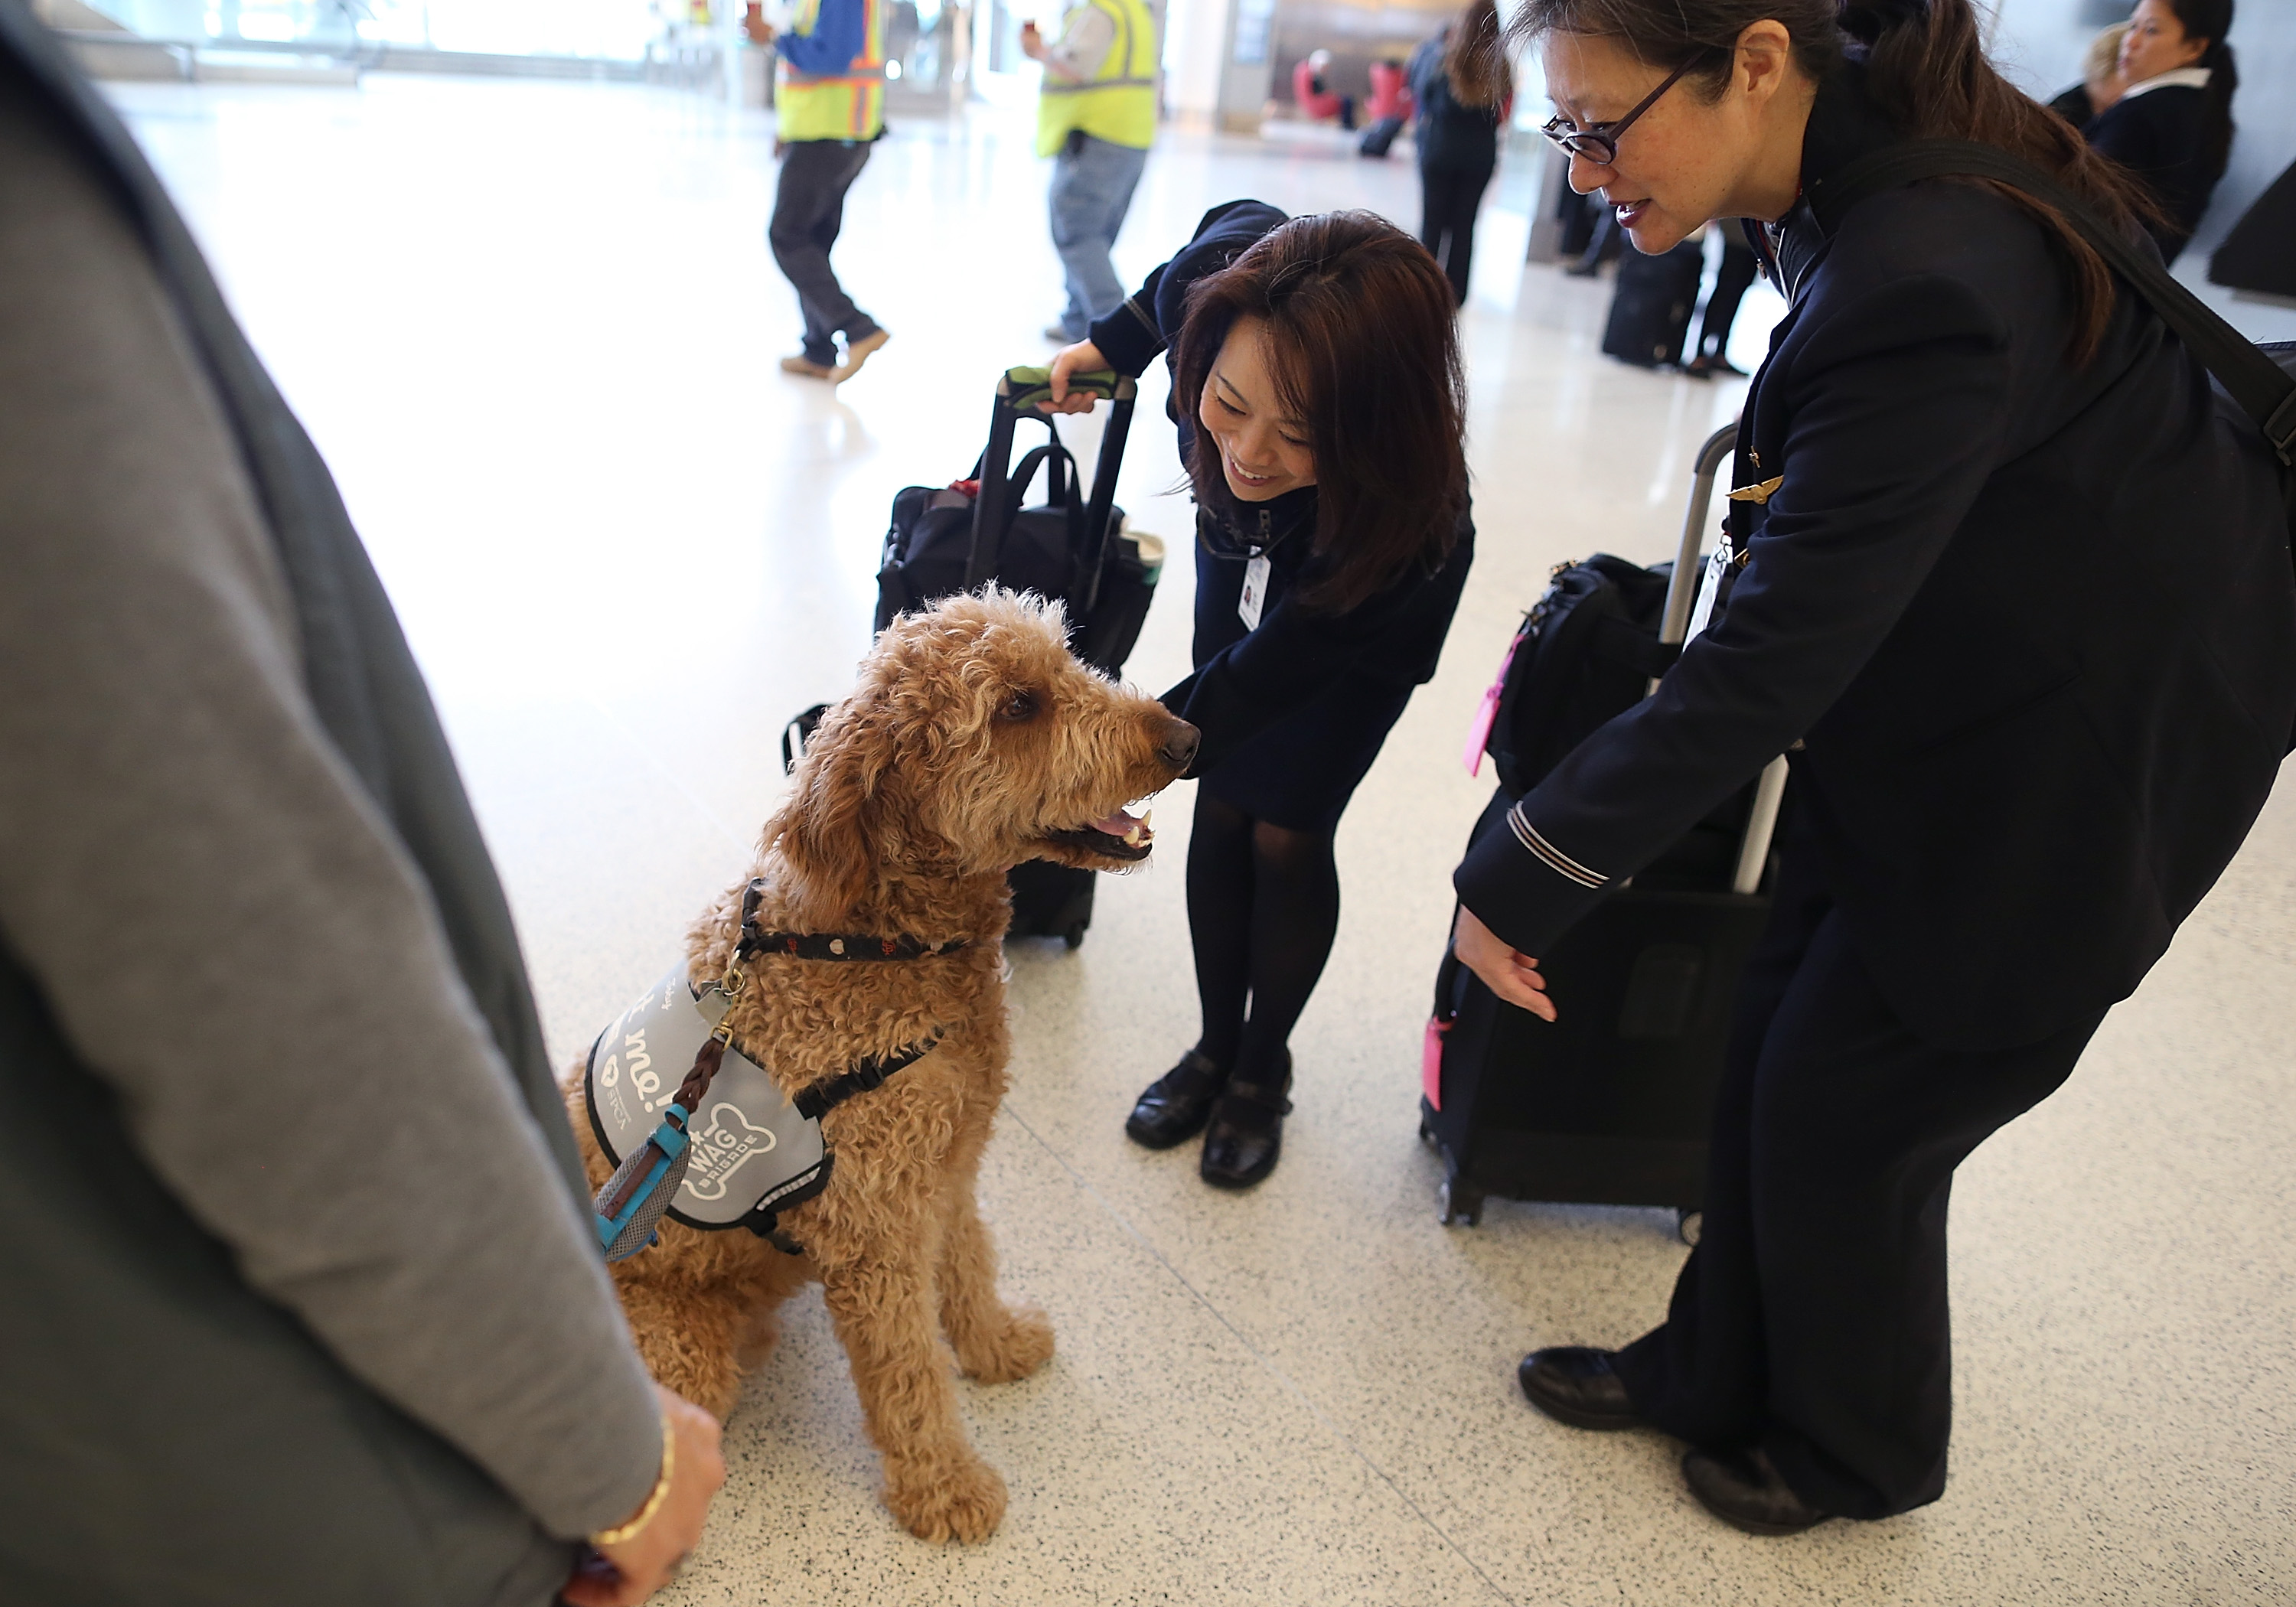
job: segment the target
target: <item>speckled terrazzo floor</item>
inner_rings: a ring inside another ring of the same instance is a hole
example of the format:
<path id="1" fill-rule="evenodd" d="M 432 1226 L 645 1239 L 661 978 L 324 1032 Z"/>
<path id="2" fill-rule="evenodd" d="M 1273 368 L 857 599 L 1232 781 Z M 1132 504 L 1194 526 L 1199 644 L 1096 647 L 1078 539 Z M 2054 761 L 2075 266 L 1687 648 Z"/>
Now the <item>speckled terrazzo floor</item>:
<path id="1" fill-rule="evenodd" d="M 1052 1310 L 1061 1351 L 1037 1379 L 962 1394 L 975 1438 L 1013 1488 L 1004 1529 L 970 1551 L 914 1542 L 874 1504 L 875 1460 L 818 1300 L 805 1300 L 727 1429 L 731 1478 L 674 1603 L 2274 1603 L 2296 1590 L 2296 789 L 2284 788 L 2244 855 L 2137 996 L 2112 1015 L 2070 1086 L 1967 1165 L 1955 1202 L 1958 1432 L 1946 1499 L 1908 1518 L 1762 1542 L 1714 1524 L 1683 1493 L 1665 1441 L 1574 1433 L 1529 1412 L 1511 1372 L 1530 1344 L 1628 1339 L 1657 1318 L 1682 1253 L 1665 1214 L 1495 1203 L 1473 1231 L 1436 1225 L 1434 1163 L 1414 1140 L 1417 1041 L 1457 847 L 1486 791 L 1458 770 L 1460 732 L 1509 630 L 1554 561 L 1602 546 L 1649 561 L 1670 545 L 1692 447 L 1734 410 L 1738 390 L 1622 370 L 1594 352 L 1607 290 L 1517 266 L 1526 223 L 1507 178 L 1494 192 L 1467 332 L 1481 553 L 1440 676 L 1416 700 L 1341 832 L 1347 915 L 1331 969 L 1296 1040 L 1300 1103 L 1278 1175 L 1249 1197 L 1205 1190 L 1188 1152 L 1148 1155 L 1120 1135 L 1128 1100 L 1194 1033 L 1180 885 L 1188 789 L 1164 800 L 1157 864 L 1104 887 L 1086 946 L 1015 947 L 1016 1082 L 983 1182 L 1012 1291 Z M 131 86 L 119 97 L 200 230 L 259 345 L 336 467 L 437 690 L 521 922 L 554 1045 L 569 1055 L 661 960 L 701 899 L 734 873 L 780 785 L 775 739 L 787 713 L 840 690 L 865 640 L 873 560 L 891 490 L 969 463 L 995 370 L 1037 356 L 1057 288 L 1022 129 L 995 116 L 901 128 L 856 188 L 840 261 L 896 342 L 840 395 L 775 373 L 794 322 L 759 238 L 772 180 L 764 123 L 661 90 L 375 77 L 358 91 Z M 1119 262 L 1142 271 L 1213 201 L 1255 193 L 1296 209 L 1362 203 L 1415 221 L 1409 167 L 1349 161 L 1326 149 L 1170 137 L 1152 163 Z M 1152 690 L 1185 669 L 1187 523 L 1152 385 L 1125 485 L 1136 525 L 1172 537 L 1176 556 L 1132 671 Z"/>

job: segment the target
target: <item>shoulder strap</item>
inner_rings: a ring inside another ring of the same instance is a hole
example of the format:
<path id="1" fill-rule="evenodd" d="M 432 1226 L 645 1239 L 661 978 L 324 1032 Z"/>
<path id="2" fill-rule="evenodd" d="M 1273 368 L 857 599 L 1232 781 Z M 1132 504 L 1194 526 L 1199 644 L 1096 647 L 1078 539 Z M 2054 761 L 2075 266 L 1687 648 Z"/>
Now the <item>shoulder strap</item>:
<path id="1" fill-rule="evenodd" d="M 1997 147 L 1964 141 L 1926 140 L 1889 146 L 1810 184 L 1807 198 L 1821 226 L 1831 234 L 1850 206 L 1874 193 L 1923 179 L 1951 176 L 1983 177 L 2009 186 L 2058 209 L 2113 269 L 2131 284 L 2231 396 L 2256 422 L 2284 463 L 2296 465 L 2296 380 L 2169 274 L 2159 261 L 2098 217 L 2088 207 L 2039 168 Z"/>

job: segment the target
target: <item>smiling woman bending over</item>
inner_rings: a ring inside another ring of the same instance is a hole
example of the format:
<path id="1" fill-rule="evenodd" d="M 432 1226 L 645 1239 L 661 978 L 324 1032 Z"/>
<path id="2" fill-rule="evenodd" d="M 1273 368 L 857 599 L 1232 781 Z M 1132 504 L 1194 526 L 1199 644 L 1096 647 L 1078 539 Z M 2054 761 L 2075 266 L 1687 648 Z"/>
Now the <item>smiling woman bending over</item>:
<path id="1" fill-rule="evenodd" d="M 1907 138 L 1959 137 L 2016 152 L 2133 238 L 2143 194 L 1988 63 L 1969 0 L 1521 0 L 1515 27 L 1538 45 L 1574 188 L 1602 191 L 1642 251 L 1664 252 L 1712 218 L 1744 219 L 1790 301 L 1739 424 L 1721 605 L 1648 699 L 1592 734 L 1472 847 L 1459 871 L 1458 955 L 1501 996 L 1549 1019 L 1588 1004 L 1546 988 L 1534 955 L 1783 752 L 1792 764 L 1771 923 L 1744 975 L 1713 1120 L 1704 1225 L 1662 1325 L 1620 1350 L 1550 1345 L 1528 1357 L 1520 1378 L 1536 1406 L 1582 1428 L 1658 1427 L 1691 1443 L 1683 1471 L 1695 1496 L 1730 1523 L 1776 1536 L 1837 1516 L 1875 1520 L 1934 1501 L 1944 1488 L 1951 1410 L 1946 1232 L 1954 1169 L 1978 1144 L 2062 1084 L 2110 1006 L 2130 993 L 2233 855 L 2274 783 L 2296 713 L 2296 596 L 2277 466 L 2256 426 L 2220 407 L 2201 365 L 2062 220 L 1985 184 L 1930 181 L 1813 209 L 1858 160 Z"/>
<path id="2" fill-rule="evenodd" d="M 1420 242 L 1369 212 L 1341 212 L 1291 219 L 1265 203 L 1238 201 L 1208 213 L 1191 243 L 1052 366 L 1056 406 L 1082 412 L 1091 398 L 1066 391 L 1068 375 L 1108 367 L 1136 377 L 1169 344 L 1176 422 L 1199 510 L 1193 673 L 1162 701 L 1203 734 L 1186 891 L 1202 1018 L 1200 1041 L 1140 1096 L 1127 1129 L 1144 1146 L 1167 1149 L 1207 1129 L 1200 1175 L 1219 1187 L 1249 1187 L 1275 1168 L 1292 1076 L 1287 1040 L 1328 958 L 1340 914 L 1333 836 L 1340 816 L 1416 686 L 1431 676 L 1472 559 L 1460 375 L 1451 285 Z"/>

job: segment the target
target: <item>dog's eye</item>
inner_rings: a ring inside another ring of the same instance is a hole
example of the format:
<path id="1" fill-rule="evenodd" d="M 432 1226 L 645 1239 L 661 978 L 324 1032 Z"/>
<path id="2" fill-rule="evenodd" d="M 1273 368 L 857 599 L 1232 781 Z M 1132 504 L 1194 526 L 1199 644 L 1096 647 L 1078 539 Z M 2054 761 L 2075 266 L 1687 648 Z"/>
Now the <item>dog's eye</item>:
<path id="1" fill-rule="evenodd" d="M 1011 693 L 999 709 L 998 717 L 1001 721 L 1017 724 L 1030 721 L 1038 712 L 1039 701 L 1037 694 L 1032 691 L 1022 689 Z"/>

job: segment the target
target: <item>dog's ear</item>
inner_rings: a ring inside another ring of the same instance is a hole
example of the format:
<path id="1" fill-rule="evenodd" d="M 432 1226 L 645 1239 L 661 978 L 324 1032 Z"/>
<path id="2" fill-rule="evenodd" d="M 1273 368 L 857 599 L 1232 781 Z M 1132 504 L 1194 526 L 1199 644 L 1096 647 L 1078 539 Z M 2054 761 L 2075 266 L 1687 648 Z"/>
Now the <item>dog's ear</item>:
<path id="1" fill-rule="evenodd" d="M 796 790 L 767 834 L 794 873 L 798 903 L 805 920 L 817 930 L 830 929 L 846 918 L 869 890 L 877 858 L 878 788 L 890 761 L 890 746 L 880 724 L 849 703 L 832 711 L 809 742 L 795 778 Z"/>

